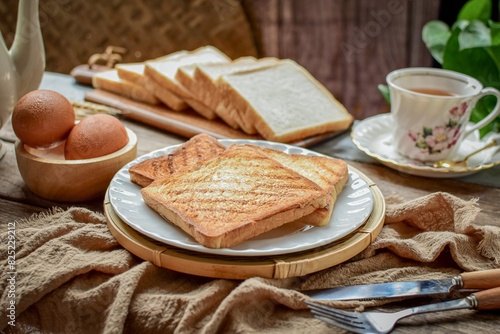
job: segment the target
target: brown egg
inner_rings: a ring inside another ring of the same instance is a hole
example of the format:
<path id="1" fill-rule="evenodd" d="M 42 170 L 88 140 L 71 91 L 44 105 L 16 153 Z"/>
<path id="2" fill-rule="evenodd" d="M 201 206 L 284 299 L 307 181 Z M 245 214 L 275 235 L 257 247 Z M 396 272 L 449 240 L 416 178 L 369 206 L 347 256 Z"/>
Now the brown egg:
<path id="1" fill-rule="evenodd" d="M 110 115 L 104 114 L 96 114 L 87 117 L 74 126 L 66 141 L 65 148 L 65 158 L 69 160 L 86 159 L 94 158 L 106 155 L 114 152 L 124 147 L 128 142 L 128 136 L 124 125 L 116 118 Z"/>
<path id="2" fill-rule="evenodd" d="M 75 113 L 72 105 L 64 96 L 54 91 L 48 90 L 36 90 L 26 94 L 19 100 L 14 109 L 12 116 L 12 123 L 13 129 L 16 135 L 24 144 L 38 148 L 49 147 L 61 142 L 66 138 L 75 124 Z"/>

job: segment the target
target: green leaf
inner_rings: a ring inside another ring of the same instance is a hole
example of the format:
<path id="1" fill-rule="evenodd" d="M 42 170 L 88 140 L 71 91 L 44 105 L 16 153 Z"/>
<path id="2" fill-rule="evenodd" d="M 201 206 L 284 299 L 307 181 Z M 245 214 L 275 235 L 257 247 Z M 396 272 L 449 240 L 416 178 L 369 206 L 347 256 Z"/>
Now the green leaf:
<path id="1" fill-rule="evenodd" d="M 422 31 L 422 38 L 426 46 L 435 60 L 441 64 L 443 61 L 443 57 L 444 49 L 449 38 L 451 34 L 449 27 L 446 23 L 438 20 L 433 20 L 425 24 Z"/>
<path id="2" fill-rule="evenodd" d="M 494 46 L 500 46 L 500 23 L 498 22 L 490 21 L 489 25 L 490 27 L 491 41 L 491 45 Z"/>
<path id="3" fill-rule="evenodd" d="M 490 30 L 483 22 L 475 20 L 469 23 L 459 34 L 458 38 L 460 50 L 479 47 L 487 47 L 491 46 L 491 37 Z"/>
<path id="4" fill-rule="evenodd" d="M 496 88 L 500 88 L 500 76 L 499 69 L 490 49 L 482 48 L 477 48 L 461 49 L 459 43 L 459 37 L 461 30 L 457 27 L 453 29 L 444 51 L 443 64 L 443 68 L 467 74 L 477 79 L 482 82 L 484 86 L 492 86 Z"/>
<path id="5" fill-rule="evenodd" d="M 457 20 L 469 20 L 467 21 L 479 20 L 485 23 L 491 18 L 492 8 L 491 0 L 469 0 L 461 9 L 458 15 Z"/>
<path id="6" fill-rule="evenodd" d="M 481 47 L 460 50 L 459 39 L 460 30 L 457 26 L 452 32 L 444 52 L 443 68 L 453 70 L 473 76 L 480 81 L 486 87 L 491 87 L 500 88 L 500 67 L 496 59 L 500 59 L 500 47 L 491 47 L 487 48 Z M 491 96 L 487 96 L 480 100 L 472 112 L 471 117 L 471 121 L 476 122 L 484 118 L 493 108 L 497 99 Z M 498 129 L 500 125 L 500 117 L 480 131 L 480 135 L 483 136 L 490 131 Z"/>
<path id="7" fill-rule="evenodd" d="M 470 21 L 466 20 L 459 20 L 461 21 L 457 21 L 452 25 L 451 30 L 452 31 L 454 31 L 454 29 L 459 28 L 460 30 L 464 30 L 470 23 Z"/>
<path id="8" fill-rule="evenodd" d="M 387 85 L 379 84 L 378 87 L 379 90 L 386 101 L 386 102 L 390 104 L 390 93 L 389 89 Z"/>
<path id="9" fill-rule="evenodd" d="M 422 38 L 426 46 L 435 60 L 439 62 L 443 68 L 467 74 L 479 80 L 486 87 L 492 87 L 500 89 L 500 22 L 491 21 L 492 7 L 491 0 L 469 0 L 462 8 L 455 23 L 450 28 L 444 23 L 440 21 L 430 21 L 423 27 Z M 479 100 L 471 115 L 471 121 L 478 122 L 492 111 L 496 103 L 496 98 L 492 96 L 486 96 Z M 500 132 L 500 116 L 496 120 L 480 131 L 481 137 L 490 131 Z M 424 129 L 424 134 L 429 133 L 430 129 Z M 388 101 L 388 89 L 384 96 Z M 380 85 L 379 89 L 384 95 L 384 92 Z"/>
<path id="10" fill-rule="evenodd" d="M 500 46 L 491 46 L 493 47 L 485 48 L 485 49 L 488 53 L 492 59 L 496 64 L 496 65 L 500 72 Z M 500 83 L 496 82 L 495 82 L 492 80 L 491 80 L 484 81 L 488 84 L 486 85 L 491 85 L 497 88 L 499 88 L 500 87 Z"/>
<path id="11" fill-rule="evenodd" d="M 476 123 L 480 121 L 484 118 L 492 111 L 495 106 L 497 100 L 495 96 L 490 95 L 482 98 L 478 101 L 476 105 L 472 111 L 470 119 L 472 122 Z M 500 128 L 500 117 L 497 117 L 495 120 L 480 130 L 480 137 L 482 137 L 488 133 L 488 132 L 493 131 L 498 132 Z"/>

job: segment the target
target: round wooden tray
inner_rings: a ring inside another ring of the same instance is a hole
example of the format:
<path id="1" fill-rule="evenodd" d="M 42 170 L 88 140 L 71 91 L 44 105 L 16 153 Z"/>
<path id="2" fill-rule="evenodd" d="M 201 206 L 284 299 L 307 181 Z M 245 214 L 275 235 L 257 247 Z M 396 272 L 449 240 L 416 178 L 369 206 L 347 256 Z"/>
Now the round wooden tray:
<path id="1" fill-rule="evenodd" d="M 164 244 L 154 240 L 136 231 L 123 222 L 113 210 L 107 192 L 104 202 L 104 210 L 111 233 L 124 248 L 139 257 L 161 267 L 189 274 L 216 278 L 237 279 L 244 279 L 252 277 L 279 278 L 285 278 L 301 276 L 322 270 L 346 261 L 364 250 L 379 234 L 383 226 L 385 214 L 385 202 L 382 194 L 377 185 L 362 173 L 357 170 L 356 171 L 369 185 L 374 197 L 374 208 L 366 223 L 358 229 L 349 235 L 328 245 L 301 252 L 264 257 L 249 257 L 219 256 L 186 250 Z"/>

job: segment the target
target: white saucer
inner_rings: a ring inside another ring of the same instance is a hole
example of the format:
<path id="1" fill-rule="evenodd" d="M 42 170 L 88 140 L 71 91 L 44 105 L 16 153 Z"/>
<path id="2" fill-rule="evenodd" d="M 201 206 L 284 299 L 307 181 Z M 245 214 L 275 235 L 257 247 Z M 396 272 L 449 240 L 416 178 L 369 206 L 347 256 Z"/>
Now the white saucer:
<path id="1" fill-rule="evenodd" d="M 392 144 L 392 128 L 393 120 L 391 114 L 382 114 L 370 117 L 359 122 L 354 126 L 351 132 L 351 138 L 356 146 L 370 156 L 376 159 L 384 165 L 391 168 L 408 174 L 420 176 L 440 178 L 447 178 L 460 177 L 472 174 L 482 170 L 490 168 L 500 163 L 500 153 L 497 147 L 491 148 L 477 154 L 470 158 L 466 167 L 456 168 L 452 169 L 446 168 L 436 168 L 414 160 L 405 157 L 396 152 L 395 148 Z M 479 141 L 478 134 L 472 134 L 465 138 L 454 158 L 458 160 L 464 157 L 468 154 L 484 146 L 488 141 L 487 137 Z"/>

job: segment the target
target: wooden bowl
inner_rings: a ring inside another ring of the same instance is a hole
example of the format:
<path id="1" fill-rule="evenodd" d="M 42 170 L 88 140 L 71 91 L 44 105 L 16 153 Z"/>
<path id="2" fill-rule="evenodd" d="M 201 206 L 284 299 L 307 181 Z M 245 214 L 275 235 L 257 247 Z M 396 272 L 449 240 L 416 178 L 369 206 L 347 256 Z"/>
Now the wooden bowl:
<path id="1" fill-rule="evenodd" d="M 82 202 L 95 199 L 104 194 L 116 172 L 129 162 L 136 158 L 137 150 L 137 137 L 134 132 L 127 128 L 129 140 L 126 146 L 115 152 L 105 156 L 90 159 L 72 160 L 63 160 L 63 146 L 47 151 L 37 150 L 25 145 L 18 140 L 15 144 L 16 159 L 20 173 L 27 187 L 34 193 L 43 198 L 55 201 L 68 202 Z"/>

